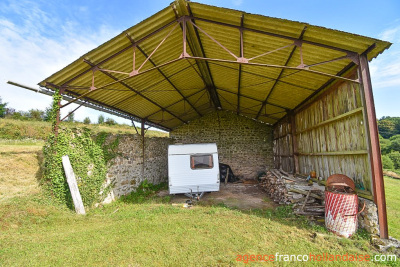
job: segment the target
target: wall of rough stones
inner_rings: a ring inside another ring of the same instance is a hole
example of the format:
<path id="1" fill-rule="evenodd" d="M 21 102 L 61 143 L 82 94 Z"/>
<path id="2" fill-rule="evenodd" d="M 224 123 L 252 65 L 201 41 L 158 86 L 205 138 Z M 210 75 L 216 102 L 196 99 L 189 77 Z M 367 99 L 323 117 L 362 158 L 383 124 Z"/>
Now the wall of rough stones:
<path id="1" fill-rule="evenodd" d="M 224 163 L 230 165 L 235 175 L 250 179 L 256 178 L 259 173 L 271 168 L 273 168 L 273 156 L 272 127 L 266 124 L 244 117 L 228 111 L 218 111 L 206 115 L 199 119 L 191 122 L 176 129 L 170 133 L 170 137 L 177 143 L 181 143 L 185 144 L 192 143 L 216 143 L 218 148 L 219 158 L 220 163 Z"/>
<path id="2" fill-rule="evenodd" d="M 113 184 L 113 190 L 112 194 L 108 199 L 113 199 L 115 195 L 117 197 L 128 194 L 136 189 L 139 184 L 146 178 L 149 183 L 157 184 L 168 181 L 167 155 L 168 145 L 172 143 L 171 138 L 149 137 L 144 137 L 144 151 L 143 148 L 143 138 L 139 135 L 118 135 L 119 141 L 117 149 L 114 152 L 118 155 L 109 162 L 107 177 L 107 184 Z M 117 135 L 108 135 L 106 142 L 111 142 L 117 138 Z"/>
<path id="3" fill-rule="evenodd" d="M 377 207 L 375 203 L 373 201 L 362 198 L 359 197 L 359 210 L 361 210 L 365 202 L 365 207 L 364 211 L 359 214 L 358 217 L 358 223 L 360 228 L 364 228 L 365 230 L 371 234 L 375 235 L 379 235 L 379 224 Z"/>

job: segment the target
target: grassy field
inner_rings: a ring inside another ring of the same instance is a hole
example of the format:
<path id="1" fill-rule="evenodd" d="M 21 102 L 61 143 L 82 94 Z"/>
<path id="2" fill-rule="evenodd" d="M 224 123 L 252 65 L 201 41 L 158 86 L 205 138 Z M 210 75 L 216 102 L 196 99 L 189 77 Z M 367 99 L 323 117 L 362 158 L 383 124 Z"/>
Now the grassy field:
<path id="1" fill-rule="evenodd" d="M 168 197 L 161 198 L 153 197 L 138 204 L 133 198 L 117 201 L 109 205 L 90 210 L 86 216 L 78 216 L 64 207 L 51 204 L 49 200 L 43 196 L 37 184 L 37 177 L 41 175 L 39 165 L 41 158 L 40 145 L 5 145 L 0 143 L 0 199 L 0 266 L 196 266 L 222 266 L 245 265 L 236 261 L 237 255 L 246 254 L 320 254 L 324 253 L 339 254 L 379 254 L 369 243 L 368 235 L 362 232 L 349 239 L 339 238 L 325 231 L 323 227 L 311 225 L 303 219 L 292 216 L 288 208 L 282 207 L 275 210 L 264 210 L 242 211 L 221 206 L 196 206 L 190 210 L 170 203 Z M 398 220 L 399 198 L 391 198 L 395 193 L 394 187 L 398 186 L 400 181 L 387 179 L 388 205 L 389 214 Z M 346 263 L 352 265 L 365 266 L 364 262 Z M 309 262 L 309 265 L 321 266 L 321 262 Z M 302 262 L 296 262 L 289 265 L 302 266 Z M 397 227 L 397 222 L 390 227 Z M 347 265 L 341 262 L 340 266 Z"/>
<path id="2" fill-rule="evenodd" d="M 394 237 L 400 241 L 400 196 L 399 192 L 400 186 L 400 179 L 394 179 L 389 177 L 385 177 L 385 188 L 387 207 L 388 218 L 389 230 L 389 235 Z"/>
<path id="3" fill-rule="evenodd" d="M 8 119 L 0 119 L 0 138 L 3 139 L 15 140 L 16 139 L 34 139 L 45 140 L 49 132 L 51 132 L 51 126 L 50 122 L 38 121 L 24 121 Z M 63 122 L 60 124 L 69 127 L 87 127 L 95 134 L 103 131 L 116 134 L 136 134 L 136 131 L 134 127 L 126 125 L 117 125 L 111 126 L 104 124 L 99 125 L 97 124 L 85 124 L 76 122 L 76 123 Z M 164 137 L 168 136 L 168 133 L 152 130 L 146 131 L 146 136 L 155 137 Z"/>

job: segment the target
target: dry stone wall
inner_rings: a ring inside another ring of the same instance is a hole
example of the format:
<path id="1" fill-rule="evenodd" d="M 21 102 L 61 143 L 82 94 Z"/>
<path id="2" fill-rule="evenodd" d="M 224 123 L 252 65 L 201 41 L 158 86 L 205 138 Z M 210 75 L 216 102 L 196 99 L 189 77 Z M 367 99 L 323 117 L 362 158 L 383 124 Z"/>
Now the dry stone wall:
<path id="1" fill-rule="evenodd" d="M 172 140 L 168 138 L 148 137 L 144 137 L 144 150 L 143 147 L 143 138 L 139 135 L 118 135 L 119 143 L 117 148 L 114 152 L 118 155 L 109 162 L 107 177 L 107 184 L 113 184 L 113 196 L 119 197 L 119 196 L 128 194 L 136 189 L 139 184 L 146 178 L 149 183 L 158 184 L 162 182 L 166 182 L 168 178 L 167 157 L 168 145 L 172 143 Z M 105 142 L 111 142 L 117 138 L 117 135 L 110 135 Z"/>
<path id="2" fill-rule="evenodd" d="M 107 178 L 107 184 L 113 184 L 113 190 L 107 202 L 111 201 L 115 197 L 128 194 L 136 189 L 139 184 L 145 179 L 151 183 L 156 184 L 168 181 L 168 145 L 175 143 L 217 143 L 220 162 L 230 165 L 235 175 L 245 178 L 255 178 L 260 173 L 273 167 L 272 134 L 272 127 L 254 120 L 225 111 L 219 111 L 204 116 L 171 132 L 171 138 L 144 137 L 144 149 L 141 135 L 108 135 L 106 142 L 110 143 L 118 137 L 120 142 L 114 152 L 117 156 L 109 162 Z"/>
<path id="3" fill-rule="evenodd" d="M 173 138 L 175 143 L 181 143 L 185 144 L 194 143 L 216 143 L 218 148 L 219 158 L 220 163 L 224 163 L 230 165 L 235 175 L 241 176 L 244 178 L 256 178 L 258 174 L 273 167 L 272 134 L 273 130 L 271 126 L 256 121 L 243 116 L 239 116 L 229 111 L 218 111 L 206 115 L 199 119 L 191 122 L 176 129 L 170 133 L 170 137 Z"/>

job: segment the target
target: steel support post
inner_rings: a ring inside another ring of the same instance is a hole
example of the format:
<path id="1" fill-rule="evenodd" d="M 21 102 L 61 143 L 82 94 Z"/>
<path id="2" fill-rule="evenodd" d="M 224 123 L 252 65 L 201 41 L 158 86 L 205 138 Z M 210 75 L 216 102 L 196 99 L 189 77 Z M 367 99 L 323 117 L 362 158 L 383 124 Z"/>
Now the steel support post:
<path id="1" fill-rule="evenodd" d="M 380 237 L 387 239 L 388 237 L 388 231 L 387 218 L 385 194 L 383 174 L 378 130 L 374 103 L 373 94 L 367 55 L 366 52 L 360 56 L 360 70 L 362 85 L 365 106 L 367 118 L 367 127 L 368 131 L 367 135 L 370 143 L 370 149 L 369 153 L 372 175 L 374 199 L 378 209 L 379 226 L 380 232 Z"/>

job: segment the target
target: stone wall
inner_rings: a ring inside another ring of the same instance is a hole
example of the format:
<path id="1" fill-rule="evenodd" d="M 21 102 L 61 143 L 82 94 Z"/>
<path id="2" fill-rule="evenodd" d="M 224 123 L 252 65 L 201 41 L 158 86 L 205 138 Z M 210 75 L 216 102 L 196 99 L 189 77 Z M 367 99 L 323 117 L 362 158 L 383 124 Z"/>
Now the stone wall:
<path id="1" fill-rule="evenodd" d="M 170 137 L 173 138 L 175 143 L 181 143 L 185 144 L 192 143 L 216 143 L 218 148 L 219 158 L 220 163 L 224 163 L 230 165 L 235 175 L 245 178 L 255 178 L 259 173 L 264 171 L 273 167 L 272 134 L 272 127 L 268 125 L 233 113 L 228 111 L 218 111 L 206 115 L 199 119 L 191 122 L 176 129 L 170 133 Z"/>
<path id="2" fill-rule="evenodd" d="M 118 197 L 122 195 L 125 195 L 135 190 L 138 185 L 146 178 L 149 183 L 158 184 L 162 182 L 166 182 L 168 178 L 167 157 L 168 145 L 172 143 L 171 138 L 147 137 L 144 138 L 144 158 L 143 155 L 143 138 L 139 135 L 118 135 L 119 141 L 117 149 L 114 152 L 118 155 L 109 162 L 107 177 L 107 184 L 113 184 L 113 191 L 111 196 L 107 200 L 112 200 L 114 196 Z M 117 135 L 110 135 L 105 142 L 111 142 L 117 138 Z"/>
<path id="3" fill-rule="evenodd" d="M 359 197 L 359 209 L 360 211 L 363 207 L 364 203 L 365 203 L 365 207 L 364 211 L 359 214 L 358 217 L 358 223 L 360 228 L 364 228 L 365 230 L 371 234 L 375 235 L 379 235 L 379 228 L 378 213 L 376 204 L 373 201 L 362 198 Z"/>

